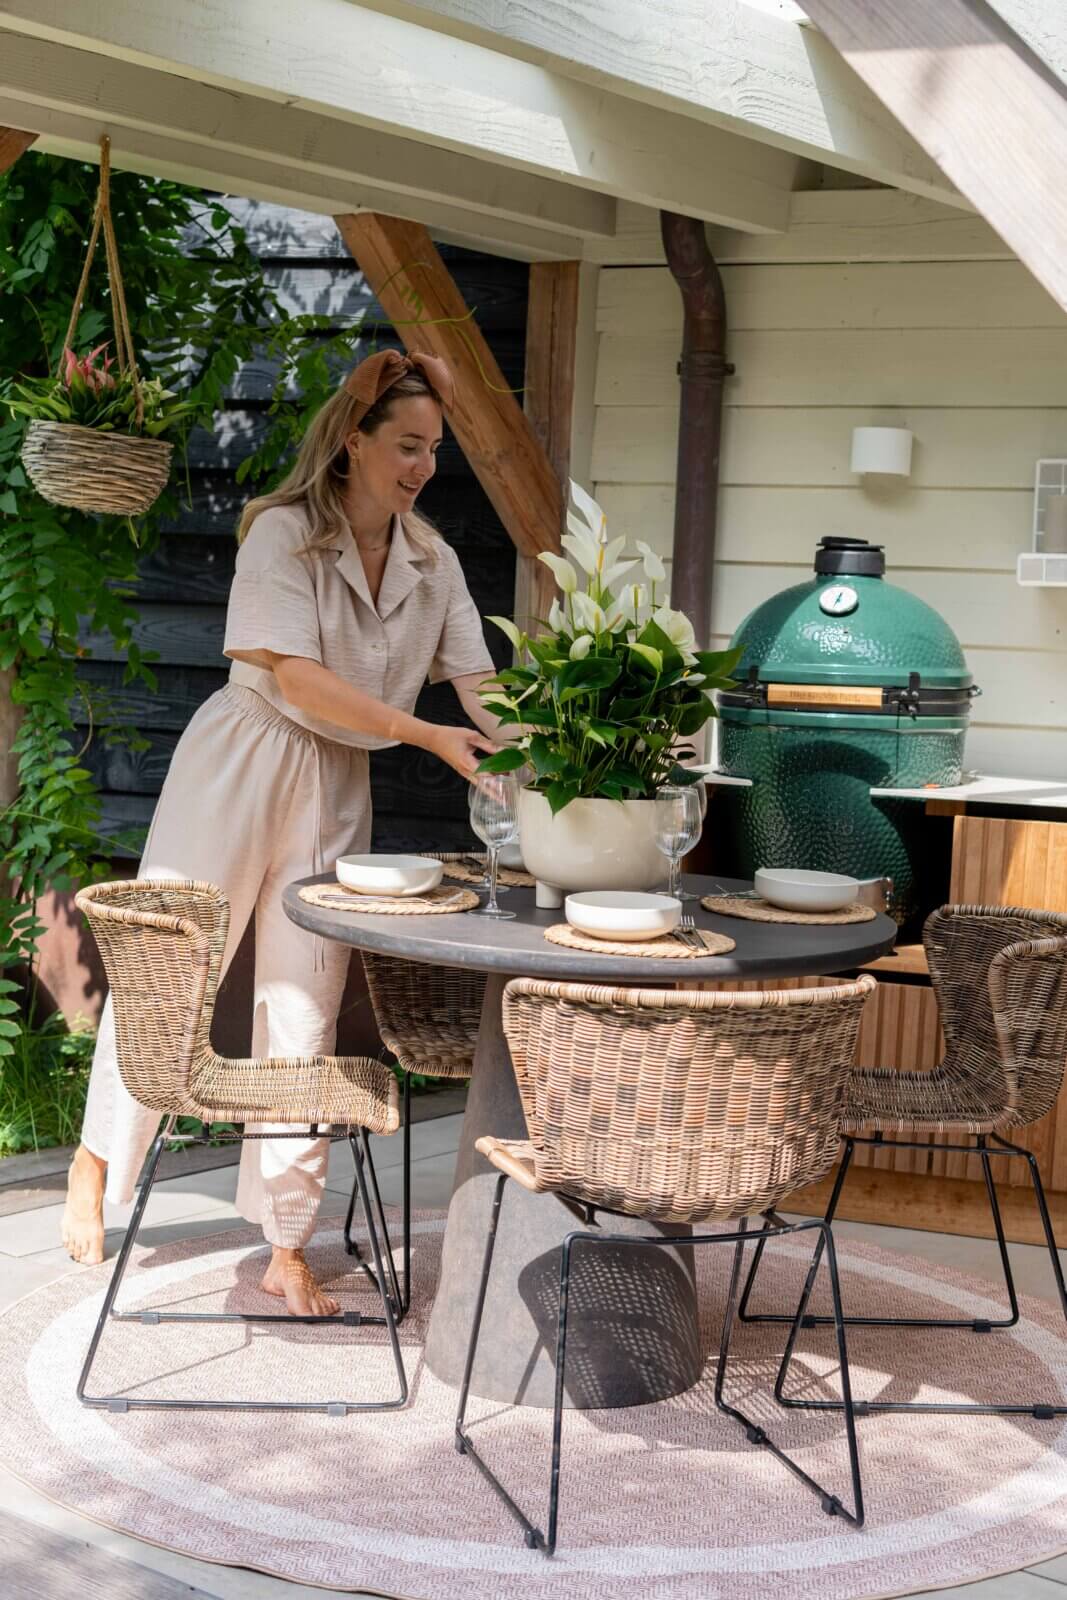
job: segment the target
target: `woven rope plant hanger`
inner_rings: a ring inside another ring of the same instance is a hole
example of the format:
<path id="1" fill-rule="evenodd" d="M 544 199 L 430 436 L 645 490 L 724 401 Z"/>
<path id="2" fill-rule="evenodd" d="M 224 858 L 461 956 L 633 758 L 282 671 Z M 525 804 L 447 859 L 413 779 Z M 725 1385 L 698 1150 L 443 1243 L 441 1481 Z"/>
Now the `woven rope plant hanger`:
<path id="1" fill-rule="evenodd" d="M 28 426 L 22 449 L 22 461 L 37 492 L 49 502 L 92 512 L 134 516 L 147 510 L 160 495 L 169 475 L 172 445 L 157 439 L 97 430 L 77 424 L 33 419 Z M 128 316 L 117 243 L 110 205 L 110 140 L 105 134 L 100 141 L 100 177 L 87 251 L 62 348 L 72 347 L 99 239 L 103 233 L 115 338 L 116 357 L 120 374 L 129 378 L 134 396 L 134 426 L 139 430 L 144 420 L 144 400 Z"/>

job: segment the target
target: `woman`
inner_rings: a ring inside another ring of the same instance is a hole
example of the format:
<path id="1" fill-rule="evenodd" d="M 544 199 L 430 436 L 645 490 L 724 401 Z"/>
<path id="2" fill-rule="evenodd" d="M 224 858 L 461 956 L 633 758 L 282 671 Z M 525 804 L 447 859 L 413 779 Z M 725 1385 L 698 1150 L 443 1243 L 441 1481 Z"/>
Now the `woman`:
<path id="1" fill-rule="evenodd" d="M 427 723 L 411 713 L 424 680 L 451 680 L 470 718 L 490 733 L 496 725 L 477 697 L 477 686 L 494 668 L 455 553 L 413 509 L 432 473 L 454 387 L 448 367 L 436 358 L 386 351 L 361 363 L 314 418 L 292 471 L 276 492 L 251 502 L 243 514 L 223 647 L 233 663 L 228 684 L 199 708 L 179 742 L 153 820 L 140 869 L 141 877 L 208 880 L 225 890 L 232 912 L 223 973 L 253 915 L 256 939 L 252 1054 L 257 1057 L 331 1053 L 349 956 L 348 947 L 311 938 L 285 917 L 281 896 L 287 881 L 322 870 L 343 853 L 369 850 L 371 833 L 368 750 L 405 742 L 433 752 L 467 779 L 494 742 L 474 729 Z M 103 1200 L 128 1203 L 159 1118 L 129 1097 L 118 1072 L 110 1001 L 101 1020 L 80 1144 L 70 1170 L 62 1239 L 73 1259 L 88 1264 L 103 1259 Z M 236 1205 L 247 1219 L 261 1223 L 273 1253 L 261 1288 L 285 1300 L 293 1315 L 332 1315 L 339 1306 L 319 1288 L 303 1256 L 326 1178 L 327 1140 L 249 1140 L 242 1150 Z"/>

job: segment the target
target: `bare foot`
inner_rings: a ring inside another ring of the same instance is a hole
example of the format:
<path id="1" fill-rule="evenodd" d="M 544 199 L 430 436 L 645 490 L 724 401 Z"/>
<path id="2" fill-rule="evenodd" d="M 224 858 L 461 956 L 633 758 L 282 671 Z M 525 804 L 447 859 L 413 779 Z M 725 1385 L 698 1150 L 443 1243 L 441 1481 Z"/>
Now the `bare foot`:
<path id="1" fill-rule="evenodd" d="M 265 1292 L 285 1299 L 288 1312 L 294 1316 L 334 1316 L 340 1311 L 340 1304 L 321 1289 L 304 1257 L 303 1251 L 298 1249 L 285 1249 L 275 1246 L 272 1250 L 272 1259 L 260 1286 Z"/>
<path id="2" fill-rule="evenodd" d="M 106 1170 L 106 1162 L 79 1144 L 69 1168 L 67 1197 L 62 1219 L 62 1242 L 72 1259 L 81 1264 L 99 1264 L 104 1258 L 103 1202 Z"/>

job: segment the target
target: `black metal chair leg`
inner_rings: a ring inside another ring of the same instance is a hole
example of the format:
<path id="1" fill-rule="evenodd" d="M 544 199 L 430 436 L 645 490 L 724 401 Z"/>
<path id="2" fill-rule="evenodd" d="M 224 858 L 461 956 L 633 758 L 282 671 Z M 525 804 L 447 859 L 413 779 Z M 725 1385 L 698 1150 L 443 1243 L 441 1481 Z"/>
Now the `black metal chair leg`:
<path id="1" fill-rule="evenodd" d="M 367 1159 L 384 1239 L 399 1323 L 410 1309 L 411 1291 L 411 1118 L 410 1073 L 403 1072 L 402 1182 L 402 1219 L 403 1289 L 401 1293 L 392 1259 L 392 1252 L 369 1141 L 367 1147 Z M 369 1266 L 362 1261 L 358 1245 L 352 1233 L 358 1187 L 354 1181 L 343 1231 L 345 1249 L 361 1266 L 369 1278 L 373 1277 Z"/>
<path id="2" fill-rule="evenodd" d="M 557 1541 L 559 1490 L 561 1462 L 563 1405 L 565 1389 L 565 1368 L 571 1262 L 574 1244 L 585 1235 L 571 1233 L 566 1236 L 561 1249 L 556 1362 L 548 1526 L 547 1538 L 539 1543 L 547 1557 L 554 1553 Z"/>
<path id="3" fill-rule="evenodd" d="M 775 1322 L 785 1324 L 794 1323 L 793 1314 L 777 1313 L 749 1313 L 748 1306 L 767 1239 L 767 1230 L 765 1226 L 757 1242 L 753 1260 L 748 1273 L 738 1309 L 738 1317 L 741 1322 L 758 1323 Z M 853 1158 L 855 1147 L 854 1140 L 843 1134 L 844 1149 L 836 1178 L 823 1219 L 828 1225 L 832 1225 L 845 1180 Z"/>
<path id="4" fill-rule="evenodd" d="M 131 1409 L 317 1412 L 339 1417 L 351 1412 L 396 1409 L 406 1403 L 408 1390 L 389 1293 L 382 1292 L 383 1315 L 379 1317 L 352 1312 L 331 1315 L 295 1317 L 287 1313 L 198 1313 L 145 1309 L 133 1312 L 115 1311 L 115 1303 L 157 1174 L 158 1162 L 174 1125 L 172 1117 L 154 1145 L 76 1389 L 77 1398 L 88 1407 L 126 1413 Z M 103 1396 L 87 1394 L 88 1379 L 108 1320 L 156 1325 L 169 1322 L 323 1324 L 358 1326 L 362 1323 L 387 1326 L 400 1385 L 399 1398 L 386 1401 L 361 1401 L 343 1400 L 300 1402 L 130 1398 L 121 1395 Z M 357 1160 L 357 1189 L 365 1209 L 372 1252 L 380 1275 L 384 1269 L 377 1232 L 371 1211 L 361 1162 Z M 272 1134 L 272 1138 L 305 1137 L 302 1133 Z M 353 1145 L 366 1137 L 361 1128 L 352 1135 Z"/>
<path id="5" fill-rule="evenodd" d="M 149 1198 L 161 1155 L 165 1146 L 168 1129 L 158 1135 L 153 1145 L 148 1167 L 137 1196 L 132 1215 L 125 1234 L 76 1388 L 77 1399 L 86 1407 L 125 1410 L 127 1405 L 117 1397 L 89 1396 L 86 1391 L 90 1374 L 101 1338 L 112 1312 Z"/>
<path id="6" fill-rule="evenodd" d="M 401 1294 L 394 1261 L 391 1241 L 368 1138 L 360 1147 L 353 1136 L 350 1140 L 357 1172 L 361 1168 L 370 1174 L 369 1196 L 375 1204 L 375 1226 L 380 1232 L 385 1264 L 393 1300 L 394 1314 L 399 1327 L 408 1308 Z M 362 1258 L 357 1242 L 349 1237 L 345 1239 L 347 1253 L 353 1257 L 368 1280 L 378 1289 L 378 1279 L 372 1266 Z M 358 1180 L 354 1178 L 353 1195 L 349 1210 L 353 1213 L 356 1194 L 359 1188 Z"/>
<path id="7" fill-rule="evenodd" d="M 359 1186 L 361 1202 L 368 1222 L 368 1232 L 382 1304 L 384 1317 L 400 1388 L 399 1396 L 396 1400 L 380 1407 L 380 1409 L 393 1409 L 401 1407 L 406 1403 L 408 1395 L 408 1384 L 397 1332 L 398 1319 L 394 1314 L 393 1306 L 387 1290 L 381 1250 L 376 1229 L 371 1216 L 363 1162 L 356 1162 L 356 1180 Z M 367 1154 L 367 1135 L 364 1129 L 358 1129 L 356 1138 Z"/>
<path id="8" fill-rule="evenodd" d="M 844 1322 L 841 1312 L 836 1270 L 830 1275 L 838 1330 L 838 1345 L 841 1364 L 843 1403 L 845 1409 L 853 1503 L 852 1511 L 835 1495 L 814 1479 L 768 1435 L 764 1429 L 724 1397 L 726 1372 L 737 1309 L 743 1250 L 746 1244 L 747 1220 L 742 1220 L 739 1228 L 724 1316 L 714 1393 L 716 1408 L 734 1419 L 744 1430 L 746 1439 L 755 1446 L 766 1449 L 818 1498 L 822 1509 L 828 1516 L 838 1516 L 856 1528 L 863 1525 L 864 1513 Z M 820 1234 L 808 1281 L 813 1283 L 824 1246 L 832 1247 L 832 1235 L 826 1223 L 820 1219 L 814 1222 L 782 1226 L 781 1231 L 792 1233 L 816 1229 Z M 801 1314 L 798 1310 L 790 1336 L 794 1338 Z"/>
<path id="9" fill-rule="evenodd" d="M 1036 1157 L 1030 1151 L 1012 1145 L 998 1135 L 993 1134 L 998 1146 L 1025 1159 L 1033 1187 L 1060 1302 L 1065 1319 L 1067 1319 L 1067 1288 L 1058 1246 Z"/>
<path id="10" fill-rule="evenodd" d="M 544 1547 L 543 1535 L 529 1520 L 496 1475 L 481 1456 L 464 1427 L 470 1386 L 480 1333 L 506 1177 L 501 1173 L 496 1182 L 483 1262 L 461 1385 L 454 1439 L 456 1452 L 469 1457 L 523 1529 L 525 1544 L 531 1548 Z"/>
<path id="11" fill-rule="evenodd" d="M 482 1321 L 505 1178 L 503 1174 L 497 1180 L 471 1334 L 467 1350 L 455 1430 L 456 1451 L 469 1456 L 521 1526 L 526 1544 L 551 1557 L 557 1546 L 559 1491 L 570 1275 L 574 1247 L 580 1242 L 627 1247 L 639 1245 L 669 1246 L 674 1242 L 657 1237 L 579 1232 L 567 1234 L 561 1252 L 554 1405 L 547 1536 L 531 1522 L 481 1456 L 464 1427 L 470 1385 Z M 813 1479 L 756 1424 L 724 1399 L 725 1378 L 739 1295 L 743 1249 L 749 1238 L 745 1220 L 737 1233 L 694 1237 L 690 1245 L 736 1243 L 715 1383 L 715 1406 L 741 1424 L 749 1441 L 767 1449 L 817 1496 L 824 1511 L 857 1527 L 863 1524 L 864 1512 L 845 1330 L 835 1256 L 831 1261 L 830 1274 L 840 1362 L 854 1508 L 851 1512 L 836 1496 Z M 829 1227 L 822 1219 L 791 1225 L 769 1212 L 766 1223 L 775 1234 L 817 1230 L 820 1236 L 811 1273 L 812 1282 L 824 1249 L 832 1253 L 833 1243 Z"/>
<path id="12" fill-rule="evenodd" d="M 973 1152 L 982 1161 L 983 1173 L 1008 1300 L 1008 1316 L 1003 1318 L 902 1318 L 847 1315 L 845 1319 L 848 1327 L 884 1327 L 967 1331 L 982 1334 L 1015 1326 L 1019 1318 L 1016 1289 L 989 1157 L 1000 1152 L 988 1150 L 986 1135 L 976 1135 L 976 1146 Z M 784 1313 L 748 1313 L 746 1309 L 765 1240 L 761 1238 L 741 1302 L 741 1320 L 753 1323 L 792 1323 L 793 1315 Z M 823 1220 L 832 1225 L 846 1172 L 854 1150 L 855 1140 L 846 1136 L 846 1151 Z M 805 1315 L 801 1326 L 808 1328 L 833 1325 L 833 1317 L 825 1315 Z M 869 1142 L 885 1146 L 901 1143 L 878 1139 Z M 1025 1158 L 1027 1152 L 1010 1147 L 1011 1151 Z"/>

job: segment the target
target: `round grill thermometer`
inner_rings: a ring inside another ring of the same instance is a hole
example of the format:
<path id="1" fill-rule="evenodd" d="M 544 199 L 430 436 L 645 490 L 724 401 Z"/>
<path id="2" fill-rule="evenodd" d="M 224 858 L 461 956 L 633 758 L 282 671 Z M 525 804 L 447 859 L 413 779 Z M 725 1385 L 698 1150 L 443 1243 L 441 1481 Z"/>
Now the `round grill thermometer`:
<path id="1" fill-rule="evenodd" d="M 858 595 L 854 588 L 846 585 L 833 585 L 823 590 L 819 597 L 819 606 L 824 613 L 835 616 L 847 615 L 856 609 L 858 602 Z"/>

